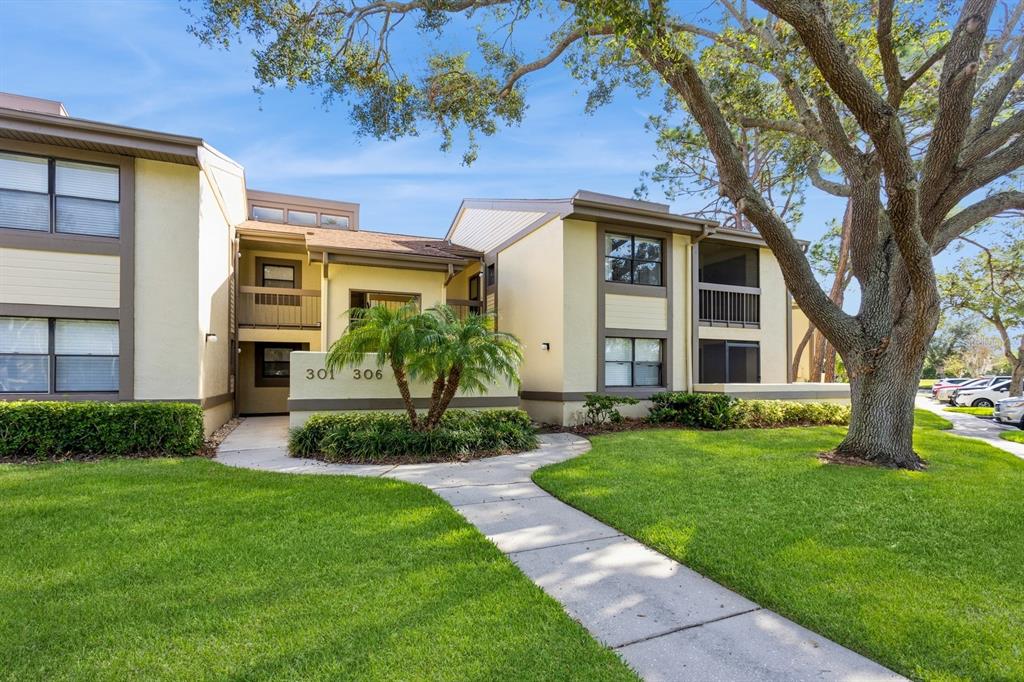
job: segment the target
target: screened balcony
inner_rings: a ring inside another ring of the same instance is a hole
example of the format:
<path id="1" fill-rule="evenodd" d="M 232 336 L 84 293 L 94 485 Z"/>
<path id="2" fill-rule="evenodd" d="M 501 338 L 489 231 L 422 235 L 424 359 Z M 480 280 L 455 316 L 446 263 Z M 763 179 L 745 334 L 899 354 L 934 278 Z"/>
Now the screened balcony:
<path id="1" fill-rule="evenodd" d="M 714 242 L 703 242 L 698 246 L 699 268 L 697 290 L 699 324 L 705 326 L 751 328 L 760 328 L 759 254 L 757 249 Z"/>

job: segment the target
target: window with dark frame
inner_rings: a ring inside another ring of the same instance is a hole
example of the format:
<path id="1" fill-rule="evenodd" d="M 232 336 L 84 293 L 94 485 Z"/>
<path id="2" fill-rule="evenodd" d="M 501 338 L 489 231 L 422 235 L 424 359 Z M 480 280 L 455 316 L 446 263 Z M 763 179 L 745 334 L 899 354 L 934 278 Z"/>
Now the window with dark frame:
<path id="1" fill-rule="evenodd" d="M 610 388 L 615 387 L 651 387 L 663 385 L 662 369 L 663 343 L 661 339 L 605 337 L 605 386 Z"/>
<path id="2" fill-rule="evenodd" d="M 116 238 L 120 236 L 120 169 L 116 166 L 4 152 L 0 152 L 0 227 L 45 232 Z"/>
<path id="3" fill-rule="evenodd" d="M 468 299 L 474 301 L 481 301 L 481 276 L 479 273 L 470 277 L 468 284 Z"/>
<path id="4" fill-rule="evenodd" d="M 43 318 L 0 317 L 0 393 L 116 393 L 119 389 L 119 330 L 117 321 Z"/>
<path id="5" fill-rule="evenodd" d="M 487 265 L 485 270 L 486 274 L 486 285 L 489 287 L 494 286 L 496 282 L 496 263 L 492 263 Z"/>
<path id="6" fill-rule="evenodd" d="M 290 377 L 290 353 L 294 351 L 300 351 L 308 349 L 308 344 L 302 343 L 274 342 L 257 342 L 255 346 L 256 362 L 255 385 L 259 387 L 279 387 L 288 386 Z"/>
<path id="7" fill-rule="evenodd" d="M 713 339 L 700 339 L 699 344 L 699 366 L 698 379 L 699 383 L 760 383 L 760 347 L 758 342 L 717 340 Z"/>
<path id="8" fill-rule="evenodd" d="M 288 288 L 293 289 L 298 287 L 296 279 L 296 266 L 282 263 L 261 263 L 261 281 L 260 286 L 275 288 Z"/>
<path id="9" fill-rule="evenodd" d="M 663 258 L 663 243 L 662 239 L 627 234 L 605 233 L 605 281 L 610 282 L 648 286 L 663 286 L 662 264 Z"/>

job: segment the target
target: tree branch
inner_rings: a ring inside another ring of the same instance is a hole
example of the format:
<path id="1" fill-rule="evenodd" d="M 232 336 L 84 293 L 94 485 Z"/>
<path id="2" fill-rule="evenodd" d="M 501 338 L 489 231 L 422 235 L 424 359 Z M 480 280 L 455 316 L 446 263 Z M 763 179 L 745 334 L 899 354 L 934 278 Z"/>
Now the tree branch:
<path id="1" fill-rule="evenodd" d="M 887 88 L 887 101 L 892 106 L 898 106 L 904 91 L 904 80 L 901 74 L 899 63 L 893 48 L 892 37 L 893 0 L 879 0 L 876 35 L 883 71 L 883 75 Z"/>
<path id="2" fill-rule="evenodd" d="M 832 181 L 825 178 L 820 174 L 820 167 L 821 155 L 819 154 L 811 159 L 808 163 L 807 172 L 813 186 L 834 196 L 849 197 L 851 193 L 851 188 L 848 184 Z"/>
<path id="3" fill-rule="evenodd" d="M 549 53 L 541 58 L 529 63 L 521 65 L 510 74 L 498 94 L 499 98 L 507 95 L 521 78 L 528 74 L 542 69 L 548 66 L 558 58 L 572 44 L 584 38 L 599 35 L 607 35 L 613 32 L 610 27 L 589 29 L 585 31 L 577 30 L 572 31 L 559 41 Z"/>
<path id="4" fill-rule="evenodd" d="M 981 200 L 948 217 L 942 224 L 933 242 L 933 253 L 937 254 L 944 250 L 953 239 L 959 238 L 970 229 L 984 220 L 995 216 L 1011 209 L 1024 209 L 1024 192 L 1016 191 L 1008 191 L 991 195 Z"/>

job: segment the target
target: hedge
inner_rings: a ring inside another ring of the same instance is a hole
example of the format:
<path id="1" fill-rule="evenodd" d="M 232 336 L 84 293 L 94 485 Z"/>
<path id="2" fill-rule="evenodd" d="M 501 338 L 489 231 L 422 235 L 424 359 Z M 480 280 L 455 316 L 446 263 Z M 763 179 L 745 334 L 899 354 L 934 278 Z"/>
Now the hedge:
<path id="1" fill-rule="evenodd" d="M 72 456 L 111 457 L 130 456 L 173 456 L 196 455 L 204 443 L 203 413 L 199 405 L 185 403 L 83 402 L 50 402 L 19 401 L 0 403 L 0 458 L 42 459 Z"/>
<path id="2" fill-rule="evenodd" d="M 832 403 L 737 399 L 724 394 L 671 392 L 664 392 L 651 396 L 653 404 L 648 419 L 655 423 L 672 423 L 695 427 L 719 430 L 730 428 L 765 428 L 804 425 L 847 425 L 850 418 L 850 407 Z"/>
<path id="3" fill-rule="evenodd" d="M 290 430 L 289 451 L 293 456 L 322 458 L 328 461 L 377 462 L 398 459 L 451 459 L 479 453 L 494 454 L 527 450 L 537 447 L 537 438 L 529 417 L 524 411 L 507 409 L 474 411 L 450 410 L 445 413 L 439 426 L 430 432 L 413 431 L 405 414 L 370 412 L 312 415 L 303 426 Z"/>

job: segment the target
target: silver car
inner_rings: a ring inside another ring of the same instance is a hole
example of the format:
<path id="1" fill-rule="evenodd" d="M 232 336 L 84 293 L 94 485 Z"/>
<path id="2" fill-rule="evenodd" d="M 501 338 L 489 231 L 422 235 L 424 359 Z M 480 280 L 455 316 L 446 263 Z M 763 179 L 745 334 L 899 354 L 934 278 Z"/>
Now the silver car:
<path id="1" fill-rule="evenodd" d="M 997 422 L 1015 425 L 1024 430 L 1024 397 L 1017 396 L 1000 400 L 996 404 L 993 413 L 994 418 Z"/>

